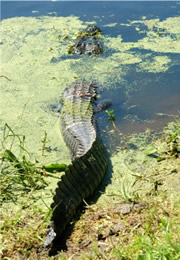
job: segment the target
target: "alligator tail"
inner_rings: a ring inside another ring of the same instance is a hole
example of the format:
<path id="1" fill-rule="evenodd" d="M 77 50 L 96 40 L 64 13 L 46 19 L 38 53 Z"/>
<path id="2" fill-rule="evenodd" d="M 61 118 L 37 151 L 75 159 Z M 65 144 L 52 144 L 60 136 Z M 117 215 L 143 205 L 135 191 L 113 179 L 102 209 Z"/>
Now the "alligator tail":
<path id="1" fill-rule="evenodd" d="M 97 137 L 90 150 L 86 154 L 81 157 L 74 159 L 69 166 L 65 171 L 65 175 L 63 175 L 61 179 L 58 183 L 53 200 L 51 207 L 53 210 L 52 218 L 51 218 L 53 226 L 48 233 L 47 238 L 44 245 L 47 246 L 53 241 L 53 242 L 59 239 L 62 233 L 75 214 L 75 213 L 82 202 L 84 200 L 91 196 L 98 187 L 102 181 L 107 170 L 108 164 L 107 153 L 103 144 L 100 138 L 101 137 Z"/>

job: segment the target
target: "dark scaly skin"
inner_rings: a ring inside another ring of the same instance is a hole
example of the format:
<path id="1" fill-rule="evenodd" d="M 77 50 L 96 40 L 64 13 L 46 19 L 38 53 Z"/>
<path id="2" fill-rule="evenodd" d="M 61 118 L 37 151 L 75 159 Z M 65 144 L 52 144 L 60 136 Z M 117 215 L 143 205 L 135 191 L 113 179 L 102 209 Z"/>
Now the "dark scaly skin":
<path id="1" fill-rule="evenodd" d="M 95 37 L 91 37 L 85 36 L 87 37 L 81 37 L 77 42 L 74 47 L 74 53 L 77 54 L 97 55 L 103 52 L 103 48 L 101 42 Z"/>
<path id="2" fill-rule="evenodd" d="M 70 151 L 72 159 L 79 157 L 85 154 L 91 147 L 96 138 L 96 129 L 94 117 L 93 112 L 93 107 L 92 103 L 96 95 L 96 89 L 94 85 L 90 83 L 80 82 L 76 82 L 70 87 L 65 89 L 63 93 L 62 102 L 63 106 L 61 112 L 60 120 L 61 124 L 61 131 L 64 139 Z"/>
<path id="3" fill-rule="evenodd" d="M 103 52 L 103 46 L 101 40 L 102 33 L 100 29 L 96 26 L 92 25 L 89 25 L 85 30 L 81 31 L 77 37 L 76 41 L 69 49 L 68 53 L 70 54 L 72 53 L 80 55 L 82 54 L 93 55 L 98 55 Z"/>
<path id="4" fill-rule="evenodd" d="M 98 27 L 94 25 L 88 25 L 86 29 L 84 31 L 89 33 L 89 35 L 93 36 L 99 34 L 97 33 L 102 33 L 102 32 L 99 27 Z"/>
<path id="5" fill-rule="evenodd" d="M 97 135 L 96 122 L 94 112 L 94 105 L 96 97 L 96 88 L 93 83 L 85 82 L 76 82 L 64 90 L 62 98 L 62 107 L 60 119 L 62 135 L 70 151 L 72 159 L 72 164 L 69 165 L 61 179 L 58 183 L 51 207 L 53 210 L 51 221 L 52 221 L 52 226 L 48 232 L 47 238 L 44 244 L 46 247 L 52 242 L 56 242 L 60 238 L 63 231 L 72 219 L 78 207 L 82 202 L 85 199 L 91 196 L 101 183 L 107 171 L 108 163 L 108 157 L 104 146 L 98 134 Z M 107 108 L 103 103 L 103 109 Z M 111 106 L 108 102 L 107 107 Z"/>

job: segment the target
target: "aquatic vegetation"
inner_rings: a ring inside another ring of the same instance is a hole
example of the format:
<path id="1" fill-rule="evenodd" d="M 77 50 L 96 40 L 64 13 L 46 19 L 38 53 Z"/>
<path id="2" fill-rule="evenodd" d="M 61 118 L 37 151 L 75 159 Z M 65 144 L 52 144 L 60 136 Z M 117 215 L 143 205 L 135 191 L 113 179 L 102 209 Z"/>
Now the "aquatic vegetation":
<path id="1" fill-rule="evenodd" d="M 110 121 L 111 123 L 115 121 L 115 117 L 114 110 L 107 111 L 106 109 L 106 113 L 107 113 L 109 117 L 108 121 L 109 119 L 109 123 Z"/>
<path id="2" fill-rule="evenodd" d="M 102 27 L 113 27 L 117 25 L 117 23 L 109 23 L 111 24 L 107 24 Z"/>
<path id="3" fill-rule="evenodd" d="M 155 56 L 155 57 L 151 59 L 153 60 L 147 59 L 147 62 L 145 61 L 146 59 L 142 62 L 138 66 L 141 71 L 143 70 L 152 73 L 164 72 L 168 70 L 171 65 L 171 59 L 167 56 Z"/>
<path id="4" fill-rule="evenodd" d="M 42 168 L 43 169 L 44 169 L 48 172 L 53 172 L 51 173 L 57 172 L 61 172 L 65 170 L 68 166 L 65 164 L 60 164 L 56 163 L 56 164 L 43 165 Z"/>
<path id="5" fill-rule="evenodd" d="M 119 130 L 116 125 L 115 122 L 115 117 L 114 110 L 109 110 L 111 111 L 106 110 L 106 114 L 107 113 L 109 117 L 108 121 L 112 124 L 115 130 L 119 131 Z"/>
<path id="6" fill-rule="evenodd" d="M 4 160 L 2 166 L 1 178 L 2 188 L 2 227 L 3 243 L 1 250 L 4 259 L 21 259 L 36 258 L 47 259 L 47 251 L 42 248 L 43 240 L 49 221 L 51 212 L 49 208 L 57 181 L 60 176 L 58 172 L 66 168 L 69 162 L 68 152 L 59 133 L 58 118 L 44 110 L 43 106 L 56 102 L 60 94 L 66 86 L 82 76 L 87 80 L 96 80 L 102 84 L 102 89 L 123 89 L 126 100 L 142 87 L 136 79 L 144 74 L 153 73 L 161 83 L 161 75 L 178 63 L 177 55 L 180 51 L 179 24 L 179 17 L 170 17 L 164 20 L 143 18 L 137 21 L 131 21 L 123 26 L 134 28 L 141 38 L 135 42 L 125 41 L 120 33 L 117 37 L 104 36 L 104 54 L 97 59 L 77 58 L 67 58 L 67 49 L 70 43 L 76 39 L 76 34 L 87 26 L 77 17 L 42 17 L 30 18 L 21 17 L 6 19 L 1 22 L 1 49 L 2 53 L 0 82 L 2 86 L 1 109 L 0 116 L 2 125 L 8 122 L 6 134 L 0 129 L 1 138 L 7 137 L 3 143 Z M 173 122 L 167 126 L 160 138 L 149 130 L 143 133 L 124 136 L 115 131 L 117 144 L 114 149 L 111 157 L 113 174 L 112 181 L 101 194 L 94 206 L 90 205 L 78 221 L 74 220 L 74 232 L 67 242 L 68 251 L 60 254 L 59 259 L 73 258 L 78 259 L 119 259 L 179 259 L 179 217 L 180 211 L 178 177 L 179 169 L 178 159 L 179 153 L 179 122 Z M 146 206 L 136 211 L 131 210 L 126 215 L 116 211 L 118 205 L 124 203 L 138 205 L 143 202 Z M 133 84 L 127 83 L 127 74 L 132 71 L 132 67 L 134 72 Z M 140 80 L 145 82 L 145 88 L 149 83 L 147 77 Z M 112 122 L 116 118 L 113 112 L 109 115 Z M 138 119 L 135 113 L 130 119 Z M 63 165 L 56 162 L 63 162 Z M 13 126 L 13 130 L 9 126 Z"/>
<path id="7" fill-rule="evenodd" d="M 100 29 L 97 26 L 93 25 L 88 25 L 86 29 L 77 33 L 77 35 L 76 39 L 72 45 L 71 43 L 68 47 L 68 54 L 82 54 L 95 55 L 99 54 L 103 52 L 103 49 L 102 44 L 100 40 L 102 37 L 102 33 Z"/>
<path id="8" fill-rule="evenodd" d="M 45 17 L 41 16 L 40 18 L 29 18 L 23 17 L 1 20 L 2 42 L 4 43 L 0 46 L 2 54 L 1 69 L 1 77 L 0 78 L 2 86 L 1 112 L 0 116 L 3 124 L 6 122 L 12 126 L 27 137 L 27 149 L 32 151 L 35 156 L 39 156 L 39 143 L 46 130 L 48 137 L 46 145 L 53 147 L 57 146 L 55 141 L 59 138 L 59 152 L 55 151 L 51 153 L 51 161 L 55 161 L 58 157 L 62 161 L 68 162 L 68 152 L 62 140 L 59 136 L 59 130 L 54 131 L 52 126 L 56 125 L 57 119 L 47 112 L 42 109 L 42 107 L 56 101 L 59 96 L 65 87 L 77 79 L 83 76 L 86 80 L 95 80 L 101 84 L 101 89 L 123 89 L 125 96 L 125 100 L 131 98 L 133 91 L 140 89 L 141 85 L 135 78 L 133 84 L 129 84 L 126 78 L 133 65 L 137 78 L 140 72 L 152 73 L 158 73 L 166 71 L 172 66 L 178 62 L 175 56 L 169 56 L 173 53 L 178 53 L 178 48 L 175 46 L 179 44 L 177 25 L 178 17 L 173 17 L 160 22 L 156 20 L 156 28 L 166 26 L 169 32 L 175 36 L 176 40 L 170 39 L 175 44 L 164 44 L 165 40 L 164 36 L 160 36 L 155 35 L 153 39 L 148 36 L 152 29 L 150 25 L 145 37 L 136 42 L 124 42 L 121 33 L 115 37 L 103 36 L 105 54 L 97 58 L 86 59 L 89 57 L 79 58 L 68 58 L 67 51 L 68 46 L 75 40 L 78 32 L 83 30 L 86 26 L 78 17 Z M 129 22 L 128 27 L 139 26 L 141 32 L 145 29 L 141 25 L 154 23 L 154 19 L 149 20 L 143 19 L 136 23 Z M 154 43 L 154 38 L 156 41 L 157 51 L 147 47 Z M 159 47 L 159 38 L 163 42 L 163 46 Z M 14 104 L 13 111 L 8 104 Z M 44 156 L 45 163 L 49 163 L 46 156 Z M 140 50 L 148 50 L 144 53 Z M 66 154 L 61 152 L 66 150 Z M 148 81 L 147 77 L 144 84 Z M 29 134 L 34 137 L 32 139 Z M 140 44 L 144 42 L 143 46 Z"/>
<path id="9" fill-rule="evenodd" d="M 136 26 L 139 28 L 138 33 L 142 33 L 142 32 L 146 33 L 146 37 L 143 38 L 133 44 L 131 43 L 127 43 L 121 44 L 128 50 L 132 48 L 138 48 L 147 49 L 155 52 L 166 53 L 178 53 L 180 52 L 179 35 L 179 30 L 178 26 L 179 22 L 179 17 L 170 17 L 162 21 L 159 20 L 161 19 L 145 19 L 134 21 L 132 21 L 128 24 L 122 24 L 125 26 Z M 141 25 L 146 25 L 148 30 L 141 29 Z M 119 49 L 121 46 L 120 44 Z"/>

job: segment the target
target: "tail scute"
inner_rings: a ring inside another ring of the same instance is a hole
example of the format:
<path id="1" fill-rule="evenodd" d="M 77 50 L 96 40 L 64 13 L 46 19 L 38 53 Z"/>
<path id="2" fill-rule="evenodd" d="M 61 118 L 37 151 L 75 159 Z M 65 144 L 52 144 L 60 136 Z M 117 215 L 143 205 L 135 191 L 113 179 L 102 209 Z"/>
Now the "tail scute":
<path id="1" fill-rule="evenodd" d="M 90 150 L 83 156 L 72 161 L 72 164 L 65 170 L 65 174 L 58 183 L 53 200 L 51 207 L 53 210 L 52 219 L 53 225 L 53 229 L 56 235 L 53 241 L 61 237 L 62 232 L 63 232 L 67 225 L 72 219 L 77 209 L 80 205 L 84 199 L 86 199 L 92 195 L 102 181 L 107 170 L 108 163 L 108 159 L 106 151 L 103 145 L 101 139 L 97 138 Z M 46 242 L 51 240 L 47 237 Z M 52 234 L 52 228 L 51 231 Z"/>

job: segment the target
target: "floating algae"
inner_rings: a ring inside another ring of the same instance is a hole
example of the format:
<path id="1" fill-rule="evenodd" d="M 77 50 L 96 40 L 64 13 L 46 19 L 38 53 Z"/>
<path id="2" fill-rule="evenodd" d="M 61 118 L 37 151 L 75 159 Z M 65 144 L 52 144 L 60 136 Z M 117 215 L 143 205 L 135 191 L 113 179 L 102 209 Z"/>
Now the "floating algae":
<path id="1" fill-rule="evenodd" d="M 1 29 L 2 33 L 0 46 L 2 55 L 1 64 L 1 110 L 0 114 L 1 126 L 6 122 L 18 133 L 26 136 L 27 150 L 35 156 L 45 164 L 50 163 L 54 163 L 69 162 L 69 155 L 60 134 L 58 117 L 43 108 L 53 103 L 57 103 L 60 95 L 64 88 L 72 82 L 78 79 L 94 80 L 100 83 L 101 88 L 122 88 L 128 98 L 136 86 L 136 90 L 141 87 L 137 84 L 128 84 L 126 76 L 133 67 L 137 73 L 153 73 L 166 72 L 172 66 L 177 63 L 177 57 L 171 55 L 180 53 L 180 40 L 178 28 L 179 17 L 171 17 L 161 21 L 158 19 L 131 21 L 127 26 L 135 26 L 140 29 L 136 33 L 144 33 L 144 25 L 147 28 L 145 36 L 136 42 L 124 42 L 121 35 L 114 37 L 104 36 L 104 47 L 105 53 L 97 57 L 84 57 L 80 58 L 74 55 L 68 55 L 68 46 L 73 41 L 76 34 L 86 26 L 79 18 L 71 16 L 69 17 L 42 17 L 32 18 L 21 17 L 6 19 L 1 22 Z M 46 152 L 45 156 L 41 156 L 41 151 L 42 139 L 46 131 L 47 135 L 47 145 L 51 153 Z M 140 51 L 146 49 L 146 53 Z M 57 59 L 57 63 L 52 61 Z M 112 27 L 116 24 L 110 24 Z"/>
<path id="2" fill-rule="evenodd" d="M 141 71 L 147 71 L 156 73 L 157 72 L 163 72 L 167 70 L 172 66 L 177 63 L 176 58 L 173 62 L 170 57 L 162 55 L 165 53 L 170 56 L 170 54 L 180 54 L 180 38 L 179 27 L 180 17 L 170 17 L 163 21 L 161 21 L 158 19 L 144 20 L 132 21 L 128 24 L 122 24 L 128 26 L 132 26 L 132 27 L 136 26 L 138 33 L 146 33 L 146 36 L 136 42 L 124 42 L 122 36 L 118 35 L 117 37 L 112 38 L 108 38 L 107 46 L 121 53 L 130 53 L 136 57 L 137 54 L 136 51 L 141 50 L 145 50 L 149 51 L 149 58 L 147 62 L 147 60 L 143 61 L 147 54 L 139 54 L 139 61 L 140 65 L 139 67 Z M 147 30 L 141 29 L 142 25 L 145 25 L 147 28 Z M 153 56 L 154 61 L 150 62 Z M 148 66 L 152 68 L 147 69 Z M 159 55 L 161 52 L 161 56 Z"/>
<path id="3" fill-rule="evenodd" d="M 48 140 L 47 144 L 57 151 L 43 157 L 45 163 L 67 160 L 68 154 L 63 141 L 59 133 L 58 118 L 44 110 L 43 107 L 53 101 L 58 100 L 63 88 L 74 80 L 77 75 L 71 70 L 70 65 L 75 61 L 63 60 L 56 64 L 51 63 L 50 60 L 55 56 L 61 57 L 67 53 L 66 42 L 64 39 L 66 35 L 74 35 L 74 32 L 83 27 L 82 22 L 75 17 L 60 18 L 52 17 L 27 18 L 22 17 L 3 20 L 1 23 L 2 39 L 1 51 L 2 55 L 1 64 L 1 73 L 5 77 L 0 79 L 1 81 L 1 113 L 0 118 L 2 126 L 6 122 L 13 128 L 15 132 L 26 136 L 27 150 L 40 158 L 41 139 L 44 137 L 44 132 L 46 131 Z M 6 80 L 5 76 L 12 80 Z"/>
<path id="4" fill-rule="evenodd" d="M 139 64 L 139 68 L 142 72 L 142 70 L 153 73 L 164 72 L 168 70 L 169 68 L 169 64 L 171 61 L 171 59 L 167 56 L 155 56 L 150 62 L 149 58 L 146 63 L 145 61 Z"/>
<path id="5" fill-rule="evenodd" d="M 59 97 L 64 88 L 72 82 L 82 77 L 89 80 L 93 79 L 102 84 L 102 88 L 124 88 L 125 92 L 131 95 L 132 91 L 137 90 L 141 87 L 133 77 L 134 85 L 128 83 L 126 77 L 133 66 L 137 75 L 142 72 L 146 72 L 146 80 L 149 72 L 154 73 L 167 72 L 170 67 L 178 63 L 175 55 L 179 53 L 180 38 L 178 34 L 178 17 L 169 18 L 161 22 L 157 19 L 147 20 L 145 16 L 139 21 L 131 21 L 127 26 L 136 26 L 137 32 L 144 34 L 140 24 L 147 25 L 146 36 L 137 42 L 124 42 L 122 36 L 112 37 L 105 36 L 104 43 L 105 53 L 101 56 L 89 59 L 69 56 L 67 52 L 67 48 L 76 33 L 86 27 L 77 17 L 42 17 L 35 18 L 26 18 L 22 17 L 3 20 L 1 24 L 2 37 L 0 41 L 1 55 L 1 73 L 0 77 L 1 87 L 1 98 L 0 121 L 2 127 L 7 122 L 17 134 L 26 135 L 25 146 L 29 153 L 52 171 L 57 167 L 57 163 L 70 163 L 69 156 L 59 130 L 59 118 L 47 110 L 48 105 L 58 102 Z M 179 168 L 178 161 L 173 155 L 165 158 L 160 154 L 162 161 L 158 161 L 155 153 L 158 149 L 160 140 L 156 143 L 150 144 L 155 135 L 144 133 L 125 137 L 124 147 L 115 147 L 111 158 L 113 174 L 111 182 L 98 200 L 99 204 L 115 205 L 123 201 L 134 202 L 152 199 L 152 194 L 166 194 L 173 202 L 179 200 L 179 179 L 178 174 Z M 41 256 L 41 247 L 46 228 L 42 225 L 47 221 L 49 215 L 48 208 L 52 200 L 54 189 L 57 184 L 57 179 L 44 178 L 51 183 L 46 189 L 37 193 L 33 191 L 31 195 L 18 198 L 19 202 L 15 205 L 3 203 L 3 210 L 4 226 L 3 233 L 5 242 L 2 249 L 5 253 L 5 257 L 11 257 L 15 255 L 26 258 L 31 257 L 35 251 L 39 257 L 47 258 L 47 255 Z M 46 149 L 42 157 L 42 144 L 45 133 L 47 133 Z M 117 143 L 123 139 L 122 135 L 116 134 Z M 10 244 L 13 254 L 9 256 L 7 250 Z M 148 151 L 153 154 L 147 155 L 147 144 L 151 145 Z M 15 230 L 13 223 L 17 223 L 19 229 Z M 172 137 L 178 132 L 172 129 Z M 7 225 L 9 219 L 14 221 L 10 222 L 9 230 Z M 14 143 L 13 150 L 19 150 Z M 40 215 L 36 218 L 33 210 Z M 30 237 L 28 230 L 34 231 Z M 34 240 L 28 238 L 37 238 L 38 244 Z M 1 135 L 3 139 L 3 132 L 1 127 Z M 109 217 L 106 213 L 104 220 Z M 23 243 L 19 243 L 20 237 Z M 11 238 L 8 240 L 8 233 Z M 109 179 L 104 181 L 109 183 Z"/>
<path id="6" fill-rule="evenodd" d="M 112 23 L 108 24 L 102 26 L 104 27 L 114 27 L 118 24 L 116 23 Z"/>
<path id="7" fill-rule="evenodd" d="M 72 40 L 75 34 L 80 30 L 85 27 L 79 19 L 75 17 L 48 17 L 30 18 L 20 17 L 3 20 L 1 23 L 1 29 L 2 33 L 1 40 L 1 89 L 1 105 L 0 118 L 2 127 L 6 123 L 12 127 L 16 133 L 21 134 L 26 136 L 27 150 L 40 159 L 41 140 L 46 130 L 48 143 L 51 148 L 52 152 L 41 159 L 46 163 L 68 160 L 68 154 L 63 141 L 60 136 L 58 124 L 58 118 L 49 113 L 43 109 L 44 106 L 57 101 L 63 89 L 73 81 L 82 75 L 87 76 L 82 73 L 82 68 L 76 71 L 74 67 L 79 63 L 79 59 L 68 59 L 67 47 Z M 60 60 L 56 63 L 51 62 L 54 57 Z M 67 59 L 62 58 L 67 55 Z M 95 80 L 98 73 L 94 71 L 96 75 Z M 93 62 L 96 63 L 94 58 Z"/>
<path id="8" fill-rule="evenodd" d="M 132 21 L 128 24 L 125 25 L 128 26 L 135 26 L 139 28 L 138 33 L 146 33 L 146 37 L 143 38 L 136 42 L 122 42 L 122 39 L 118 39 L 120 40 L 119 42 L 117 38 L 116 40 L 116 44 L 113 48 L 119 49 L 124 48 L 124 50 L 129 50 L 133 48 L 136 48 L 150 50 L 154 52 L 165 53 L 180 53 L 180 39 L 179 26 L 180 18 L 178 17 L 171 17 L 166 19 L 163 21 L 158 20 L 160 19 L 142 20 Z M 147 30 L 141 29 L 142 25 L 145 25 L 147 28 Z M 110 45 L 112 44 L 110 40 Z M 119 45 L 118 47 L 118 43 L 120 43 Z"/>
<path id="9" fill-rule="evenodd" d="M 180 121 L 169 123 L 167 127 L 164 130 L 161 138 L 155 137 L 154 133 L 148 131 L 144 133 L 131 135 L 126 140 L 126 148 L 120 147 L 112 154 L 111 160 L 113 167 L 113 175 L 112 182 L 107 186 L 106 191 L 98 200 L 99 204 L 115 203 L 118 201 L 124 201 L 135 202 L 145 200 L 152 194 L 158 194 L 163 195 L 164 191 L 167 197 L 174 203 L 180 201 L 179 188 L 179 180 L 180 164 L 178 158 L 180 151 Z"/>

